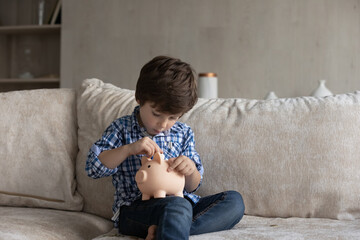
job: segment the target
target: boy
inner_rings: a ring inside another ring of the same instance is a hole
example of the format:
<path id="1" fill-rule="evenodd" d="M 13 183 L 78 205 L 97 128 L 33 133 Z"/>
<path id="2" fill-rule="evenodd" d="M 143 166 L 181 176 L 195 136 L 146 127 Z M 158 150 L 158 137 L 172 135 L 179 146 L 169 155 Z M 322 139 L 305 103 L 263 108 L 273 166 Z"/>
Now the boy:
<path id="1" fill-rule="evenodd" d="M 114 215 L 113 220 L 120 233 L 150 239 L 188 239 L 190 234 L 198 234 L 229 229 L 240 221 L 244 213 L 244 205 L 241 195 L 233 190 L 201 198 L 194 193 L 200 185 L 204 171 L 199 155 L 195 149 L 194 135 L 190 127 L 177 121 L 181 116 L 192 108 L 197 101 L 197 87 L 193 71 L 190 65 L 178 59 L 162 56 L 157 56 L 142 67 L 136 87 L 135 96 L 138 105 L 131 115 L 122 117 L 114 121 L 105 131 L 101 139 L 94 143 L 89 152 L 86 164 L 86 170 L 89 176 L 95 178 L 107 176 L 112 176 L 116 191 L 114 196 L 115 200 L 113 207 Z M 177 171 L 185 176 L 184 198 L 172 196 L 142 201 L 140 192 L 135 181 L 135 175 L 141 164 L 141 158 L 144 154 L 149 158 L 157 152 L 163 153 L 170 163 L 169 171 Z"/>

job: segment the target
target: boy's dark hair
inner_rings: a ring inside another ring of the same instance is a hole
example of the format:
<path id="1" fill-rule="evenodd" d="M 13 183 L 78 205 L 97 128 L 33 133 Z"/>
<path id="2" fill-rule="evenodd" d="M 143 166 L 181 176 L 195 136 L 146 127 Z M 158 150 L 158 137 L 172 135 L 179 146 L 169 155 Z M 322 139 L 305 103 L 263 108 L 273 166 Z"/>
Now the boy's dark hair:
<path id="1" fill-rule="evenodd" d="M 172 114 L 185 113 L 193 107 L 197 101 L 197 84 L 194 75 L 194 71 L 190 65 L 178 59 L 165 56 L 159 56 L 154 58 L 142 67 L 136 86 L 135 97 L 140 103 L 141 106 L 148 101 L 154 103 L 156 108 L 158 111 Z"/>

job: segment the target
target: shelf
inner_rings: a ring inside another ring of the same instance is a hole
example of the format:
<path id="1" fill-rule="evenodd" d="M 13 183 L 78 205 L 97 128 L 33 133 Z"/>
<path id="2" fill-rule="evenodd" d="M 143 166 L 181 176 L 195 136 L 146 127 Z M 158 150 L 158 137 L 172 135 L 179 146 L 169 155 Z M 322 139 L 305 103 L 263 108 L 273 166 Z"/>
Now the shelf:
<path id="1" fill-rule="evenodd" d="M 10 35 L 19 34 L 30 34 L 37 33 L 35 34 L 46 33 L 60 33 L 61 27 L 60 23 L 55 25 L 26 25 L 6 26 L 0 26 L 0 34 L 12 34 Z"/>
<path id="2" fill-rule="evenodd" d="M 0 84 L 14 84 L 31 83 L 59 83 L 60 81 L 60 79 L 58 78 L 38 78 L 28 79 L 10 78 L 0 78 Z"/>
<path id="3" fill-rule="evenodd" d="M 60 84 L 60 56 L 61 34 L 61 0 L 46 0 L 43 9 L 43 19 L 44 24 L 39 25 L 39 0 L 28 0 L 24 1 L 16 0 L 0 0 L 0 92 L 45 88 L 59 88 Z M 24 76 L 33 78 L 19 78 Z M 54 22 L 56 16 L 55 24 L 49 24 Z"/>

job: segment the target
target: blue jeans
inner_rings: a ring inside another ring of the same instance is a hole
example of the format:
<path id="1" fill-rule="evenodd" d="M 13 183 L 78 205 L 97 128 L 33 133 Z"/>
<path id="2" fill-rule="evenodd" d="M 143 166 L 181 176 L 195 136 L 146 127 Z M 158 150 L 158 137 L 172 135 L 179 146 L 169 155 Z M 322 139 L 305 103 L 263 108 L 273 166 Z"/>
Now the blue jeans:
<path id="1" fill-rule="evenodd" d="M 201 198 L 199 202 L 193 205 L 190 201 L 185 198 L 177 197 L 171 197 L 152 199 L 144 201 L 138 200 L 134 202 L 131 206 L 125 206 L 121 207 L 119 219 L 120 221 L 119 232 L 125 235 L 130 235 L 145 238 L 147 234 L 148 227 L 152 225 L 157 225 L 156 235 L 156 239 L 188 239 L 189 235 L 193 235 L 230 229 L 240 221 L 243 216 L 245 208 L 242 197 L 238 192 L 232 191 L 228 191 L 217 194 Z"/>

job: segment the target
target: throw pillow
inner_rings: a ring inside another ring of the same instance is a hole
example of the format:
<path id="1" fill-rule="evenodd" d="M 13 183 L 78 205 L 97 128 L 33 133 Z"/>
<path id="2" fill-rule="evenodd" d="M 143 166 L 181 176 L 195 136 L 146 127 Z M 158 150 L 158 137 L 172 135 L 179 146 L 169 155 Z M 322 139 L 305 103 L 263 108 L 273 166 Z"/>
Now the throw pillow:
<path id="1" fill-rule="evenodd" d="M 69 210 L 82 210 L 82 198 L 75 190 L 76 185 L 75 176 L 75 161 L 77 149 L 76 99 L 74 90 L 65 89 L 17 91 L 0 94 L 0 205 L 51 208 Z"/>

